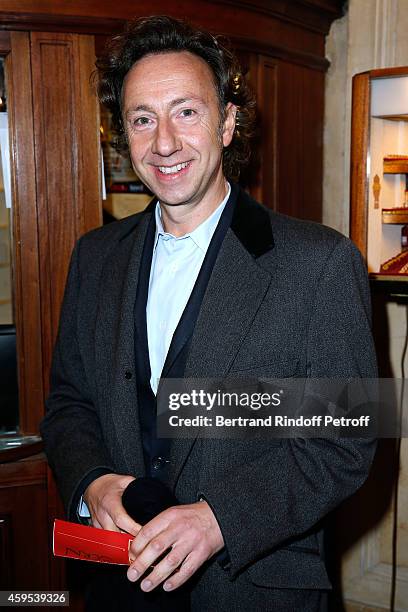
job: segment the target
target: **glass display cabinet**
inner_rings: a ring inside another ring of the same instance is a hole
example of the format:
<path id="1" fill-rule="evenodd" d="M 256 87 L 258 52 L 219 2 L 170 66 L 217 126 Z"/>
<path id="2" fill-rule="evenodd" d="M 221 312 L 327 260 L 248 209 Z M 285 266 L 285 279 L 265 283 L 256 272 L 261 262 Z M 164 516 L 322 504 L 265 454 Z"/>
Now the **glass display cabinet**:
<path id="1" fill-rule="evenodd" d="M 397 292 L 406 295 L 408 291 L 408 67 L 374 70 L 356 75 L 353 80 L 351 153 L 351 222 L 350 235 L 366 259 L 371 279 L 376 285 L 381 284 L 393 293 Z"/>

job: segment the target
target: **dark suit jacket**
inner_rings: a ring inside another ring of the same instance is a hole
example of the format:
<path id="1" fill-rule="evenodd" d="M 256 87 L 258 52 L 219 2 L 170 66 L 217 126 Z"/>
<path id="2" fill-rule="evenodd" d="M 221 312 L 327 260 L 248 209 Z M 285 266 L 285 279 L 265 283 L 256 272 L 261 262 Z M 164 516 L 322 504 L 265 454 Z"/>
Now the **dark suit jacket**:
<path id="1" fill-rule="evenodd" d="M 366 271 L 359 252 L 350 241 L 332 229 L 269 212 L 240 191 L 231 227 L 223 242 L 202 302 L 190 347 L 185 373 L 190 378 L 250 376 L 285 377 L 370 377 L 376 375 L 375 355 L 370 330 L 369 292 Z M 174 440 L 168 482 L 182 503 L 194 502 L 203 494 L 215 512 L 231 561 L 225 569 L 215 561 L 209 561 L 196 578 L 192 598 L 193 610 L 287 609 L 271 605 L 270 593 L 277 589 L 325 589 L 330 587 L 322 558 L 320 526 L 322 518 L 365 481 L 376 445 L 367 440 L 288 439 L 284 440 L 196 440 Z M 97 467 L 138 477 L 144 473 L 135 380 L 133 311 L 143 242 L 151 213 L 147 211 L 88 233 L 78 241 L 72 259 L 53 362 L 51 391 L 42 428 L 47 454 L 69 515 L 73 515 L 72 501 L 83 478 Z"/>

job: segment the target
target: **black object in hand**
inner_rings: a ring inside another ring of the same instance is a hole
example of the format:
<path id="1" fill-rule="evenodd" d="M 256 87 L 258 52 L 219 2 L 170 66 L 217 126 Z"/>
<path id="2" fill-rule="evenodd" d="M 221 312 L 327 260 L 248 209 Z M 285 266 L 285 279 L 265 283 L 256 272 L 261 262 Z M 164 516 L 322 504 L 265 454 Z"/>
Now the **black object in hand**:
<path id="1" fill-rule="evenodd" d="M 160 513 L 170 507 L 180 503 L 169 488 L 159 480 L 149 477 L 142 477 L 134 480 L 127 486 L 122 496 L 122 503 L 129 516 L 140 525 L 144 525 Z"/>
<path id="2" fill-rule="evenodd" d="M 122 496 L 122 503 L 129 516 L 139 524 L 144 525 L 164 510 L 175 505 L 179 505 L 179 501 L 168 487 L 159 480 L 149 477 L 141 477 L 131 482 L 125 490 Z M 140 610 L 146 612 L 190 612 L 190 583 L 185 584 L 174 591 L 166 592 L 159 586 L 151 592 L 146 593 L 140 590 L 140 586 L 135 583 L 130 583 L 126 580 L 128 590 L 132 591 L 129 601 L 133 604 L 131 608 L 122 608 L 126 610 Z M 168 552 L 167 550 L 156 562 L 160 561 Z M 119 607 L 115 609 L 123 609 Z"/>

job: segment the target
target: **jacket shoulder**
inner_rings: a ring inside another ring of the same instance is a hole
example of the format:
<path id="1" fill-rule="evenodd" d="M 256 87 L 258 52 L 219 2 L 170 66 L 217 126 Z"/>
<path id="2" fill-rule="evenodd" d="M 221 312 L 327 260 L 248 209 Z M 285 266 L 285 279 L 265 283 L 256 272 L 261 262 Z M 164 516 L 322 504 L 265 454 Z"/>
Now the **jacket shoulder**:
<path id="1" fill-rule="evenodd" d="M 148 212 L 146 210 L 132 215 L 120 220 L 117 220 L 91 230 L 84 234 L 80 239 L 81 242 L 86 244 L 99 243 L 114 242 L 123 238 L 133 231 Z"/>
<path id="2" fill-rule="evenodd" d="M 98 280 L 106 263 L 110 259 L 115 258 L 122 246 L 126 249 L 131 248 L 129 241 L 133 241 L 137 233 L 137 229 L 141 222 L 150 216 L 146 210 L 118 221 L 115 221 L 94 229 L 86 233 L 79 238 L 76 243 L 71 256 L 70 270 L 77 270 L 80 279 Z"/>
<path id="3" fill-rule="evenodd" d="M 298 258 L 309 256 L 315 258 L 323 258 L 337 246 L 356 249 L 350 240 L 336 230 L 316 222 L 298 219 L 274 211 L 253 199 L 248 193 L 240 189 L 238 199 L 234 228 L 242 243 L 249 246 L 248 250 L 255 251 L 258 244 L 263 243 L 265 252 L 272 247 L 271 253 L 284 257 L 289 257 L 292 261 Z"/>
<path id="4" fill-rule="evenodd" d="M 275 242 L 277 247 L 291 247 L 292 253 L 299 250 L 310 249 L 314 251 L 332 249 L 340 243 L 347 243 L 351 242 L 348 238 L 336 230 L 320 223 L 311 221 L 294 218 L 272 211 L 268 211 L 270 219 Z"/>

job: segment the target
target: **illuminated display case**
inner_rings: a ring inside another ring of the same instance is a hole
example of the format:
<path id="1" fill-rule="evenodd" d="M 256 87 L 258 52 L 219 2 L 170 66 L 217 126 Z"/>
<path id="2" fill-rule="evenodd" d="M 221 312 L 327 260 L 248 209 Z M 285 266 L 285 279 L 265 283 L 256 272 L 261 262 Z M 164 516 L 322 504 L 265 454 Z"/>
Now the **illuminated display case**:
<path id="1" fill-rule="evenodd" d="M 397 283 L 403 293 L 407 292 L 408 270 L 408 226 L 408 194 L 408 67 L 374 70 L 356 75 L 353 80 L 351 155 L 351 237 L 360 249 L 366 259 L 371 278 L 388 285 Z"/>

